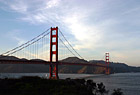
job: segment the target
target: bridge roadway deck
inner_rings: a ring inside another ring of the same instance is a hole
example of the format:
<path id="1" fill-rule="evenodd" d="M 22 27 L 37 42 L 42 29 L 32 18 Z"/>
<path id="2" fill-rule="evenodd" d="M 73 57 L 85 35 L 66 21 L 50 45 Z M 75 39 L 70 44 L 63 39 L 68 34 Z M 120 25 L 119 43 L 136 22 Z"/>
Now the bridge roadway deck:
<path id="1" fill-rule="evenodd" d="M 52 63 L 48 61 L 43 61 L 29 60 L 0 60 L 0 64 L 42 64 L 49 65 Z M 58 64 L 59 65 L 76 65 L 89 66 L 103 67 L 107 68 L 106 67 L 106 65 L 99 64 L 85 63 L 77 63 L 63 62 L 59 61 Z M 56 62 L 51 62 L 54 64 L 56 64 Z"/>

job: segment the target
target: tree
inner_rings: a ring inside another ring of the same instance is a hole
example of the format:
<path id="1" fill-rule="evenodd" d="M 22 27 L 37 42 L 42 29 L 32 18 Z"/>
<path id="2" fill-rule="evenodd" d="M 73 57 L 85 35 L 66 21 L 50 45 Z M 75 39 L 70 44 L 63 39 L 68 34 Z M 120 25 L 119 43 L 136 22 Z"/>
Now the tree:
<path id="1" fill-rule="evenodd" d="M 96 85 L 98 85 L 98 91 L 101 95 L 105 95 L 104 94 L 109 92 L 110 91 L 106 90 L 104 84 L 102 82 Z"/>
<path id="2" fill-rule="evenodd" d="M 116 88 L 118 89 L 114 89 L 114 93 L 113 91 L 112 95 L 124 95 L 120 88 Z"/>

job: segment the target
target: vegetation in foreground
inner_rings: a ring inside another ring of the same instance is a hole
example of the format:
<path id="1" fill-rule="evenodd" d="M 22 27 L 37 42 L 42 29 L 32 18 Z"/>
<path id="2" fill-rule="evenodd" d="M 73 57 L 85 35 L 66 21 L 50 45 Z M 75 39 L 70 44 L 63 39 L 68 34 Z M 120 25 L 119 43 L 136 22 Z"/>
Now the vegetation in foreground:
<path id="1" fill-rule="evenodd" d="M 84 81 L 86 80 L 82 79 L 69 79 L 69 78 L 65 80 L 55 80 L 45 79 L 38 77 L 23 77 L 19 79 L 10 79 L 6 78 L 4 79 L 0 79 L 0 95 L 103 95 L 109 92 L 105 89 L 105 86 L 101 83 L 97 84 L 91 80 Z M 111 95 L 123 95 L 120 90 L 113 90 L 117 92 L 114 94 Z M 119 93 L 121 94 L 115 94 L 118 93 Z"/>

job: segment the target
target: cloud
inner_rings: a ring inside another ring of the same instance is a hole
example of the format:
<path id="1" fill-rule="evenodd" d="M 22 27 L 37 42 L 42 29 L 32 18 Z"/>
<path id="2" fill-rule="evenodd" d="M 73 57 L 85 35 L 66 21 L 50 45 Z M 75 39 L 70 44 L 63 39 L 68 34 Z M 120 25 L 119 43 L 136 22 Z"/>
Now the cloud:
<path id="1" fill-rule="evenodd" d="M 48 3 L 47 1 L 46 8 L 51 8 L 57 6 L 59 4 L 60 0 L 50 0 Z"/>
<path id="2" fill-rule="evenodd" d="M 12 37 L 18 42 L 18 46 L 25 43 L 26 41 L 25 40 L 18 37 Z"/>
<path id="3" fill-rule="evenodd" d="M 0 2 L 4 3 L 6 5 L 5 9 L 8 10 L 11 9 L 9 10 L 16 12 L 23 13 L 27 12 L 28 7 L 26 3 L 22 0 L 12 0 L 14 1 L 9 0 L 5 1 L 6 0 L 1 0 Z M 9 9 L 8 9 L 8 8 L 9 8 Z"/>
<path id="4" fill-rule="evenodd" d="M 26 12 L 28 7 L 27 6 L 24 2 L 18 0 L 16 3 L 17 4 L 14 4 L 10 5 L 11 9 L 15 10 L 15 11 L 23 13 Z"/>
<path id="5" fill-rule="evenodd" d="M 65 17 L 64 20 L 65 25 L 69 27 L 67 28 L 70 29 L 72 34 L 73 34 L 78 41 L 79 43 L 80 41 L 79 45 L 77 42 L 75 46 L 76 49 L 89 48 L 87 49 L 92 48 L 93 50 L 94 46 L 91 46 L 97 43 L 96 42 L 101 38 L 100 31 L 98 28 L 99 27 L 84 24 L 84 22 L 82 22 L 82 19 L 86 18 L 78 15 L 80 14 L 74 14 L 70 16 L 69 17 Z M 97 40 L 94 40 L 95 39 Z"/>
<path id="6" fill-rule="evenodd" d="M 27 21 L 33 24 L 43 24 L 48 23 L 55 24 L 53 23 L 60 24 L 61 24 L 65 26 L 65 28 L 70 29 L 71 33 L 78 41 L 75 41 L 77 45 L 74 46 L 75 48 L 79 50 L 83 48 L 92 48 L 93 46 L 97 41 L 99 39 L 101 38 L 100 31 L 96 26 L 92 25 L 85 25 L 83 20 L 82 19 L 88 18 L 89 12 L 90 11 L 85 10 L 82 8 L 74 6 L 72 7 L 69 5 L 65 5 L 65 2 L 63 2 L 59 0 L 49 0 L 51 1 L 46 1 L 46 3 L 41 5 L 43 6 L 41 7 L 36 7 L 36 6 L 34 7 L 38 9 L 36 10 L 29 11 L 27 10 L 23 13 L 25 16 L 26 17 L 22 17 L 21 20 Z M 26 6 L 28 7 L 29 10 L 30 8 L 30 6 Z M 19 12 L 20 10 L 20 9 L 16 11 Z M 94 37 L 96 40 L 93 40 Z M 15 10 L 17 9 L 11 8 Z M 57 11 L 55 10 L 60 9 Z M 81 42 L 81 43 L 78 42 L 82 41 Z M 88 30 L 88 34 L 87 32 Z M 62 6 L 64 7 L 61 7 Z M 80 44 L 77 44 L 78 43 Z M 84 45 L 85 44 L 87 45 Z"/>
<path id="7" fill-rule="evenodd" d="M 91 0 L 87 1 L 73 0 L 32 0 L 33 1 L 25 0 L 14 0 L 10 2 L 3 0 L 4 4 L 8 5 L 10 9 L 17 13 L 22 14 L 20 18 L 18 18 L 18 19 L 31 24 L 36 25 L 60 26 L 62 31 L 69 38 L 73 45 L 75 49 L 83 55 L 87 52 L 87 56 L 99 55 L 103 54 L 108 51 L 111 52 L 113 56 L 119 56 L 123 59 L 126 60 L 130 57 L 131 53 L 134 53 L 139 54 L 136 52 L 132 50 L 135 49 L 139 50 L 138 48 L 140 45 L 138 41 L 140 37 L 139 32 L 139 28 L 136 26 L 139 26 L 140 20 L 139 22 L 140 17 L 139 6 L 138 8 L 139 3 L 137 4 L 134 2 L 127 2 L 120 0 L 115 1 L 107 0 L 105 2 L 101 0 Z M 23 43 L 22 39 L 15 38 L 21 43 Z M 121 54 L 121 52 L 128 52 L 126 51 L 130 51 L 129 53 Z M 127 7 L 130 6 L 132 7 Z"/>
<path id="8" fill-rule="evenodd" d="M 22 32 L 21 30 L 12 30 L 14 31 L 10 31 L 7 36 L 10 37 L 12 37 L 10 38 L 16 41 L 18 46 L 25 43 L 26 42 L 28 41 L 24 39 L 23 40 L 21 36 Z"/>

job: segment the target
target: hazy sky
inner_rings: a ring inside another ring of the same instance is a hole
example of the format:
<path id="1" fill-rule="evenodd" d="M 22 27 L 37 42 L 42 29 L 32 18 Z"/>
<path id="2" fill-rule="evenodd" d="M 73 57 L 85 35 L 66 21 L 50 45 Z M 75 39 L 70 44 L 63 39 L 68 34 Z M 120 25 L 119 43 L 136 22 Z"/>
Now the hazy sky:
<path id="1" fill-rule="evenodd" d="M 111 61 L 128 63 L 126 64 L 140 67 L 140 8 L 140 0 L 0 0 L 0 47 L 0 52 L 2 53 L 19 45 L 27 41 L 41 33 L 48 28 L 58 26 L 75 48 L 82 56 L 88 60 L 93 59 L 101 59 L 103 60 L 105 52 L 109 52 L 111 57 Z"/>

